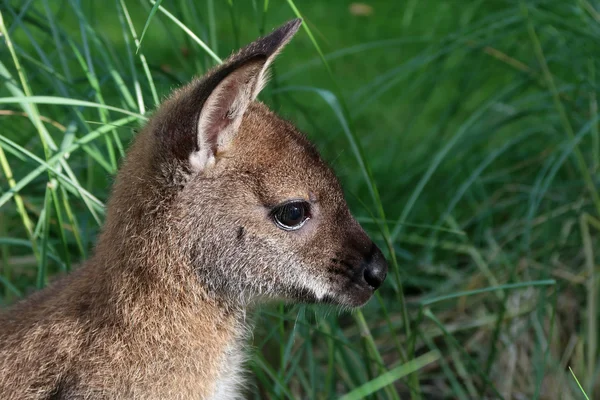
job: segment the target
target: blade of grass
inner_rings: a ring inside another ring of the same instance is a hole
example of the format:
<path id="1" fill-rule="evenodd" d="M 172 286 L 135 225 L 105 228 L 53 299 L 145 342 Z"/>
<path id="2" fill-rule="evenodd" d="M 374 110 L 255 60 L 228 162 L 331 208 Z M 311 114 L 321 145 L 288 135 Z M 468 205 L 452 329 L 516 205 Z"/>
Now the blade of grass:
<path id="1" fill-rule="evenodd" d="M 25 72 L 21 65 L 17 56 L 11 39 L 4 23 L 2 12 L 0 12 L 0 32 L 4 35 L 6 44 L 17 72 L 23 93 L 29 97 L 33 95 L 29 85 Z M 48 157 L 50 149 L 49 150 L 48 141 L 51 140 L 50 136 L 42 122 L 36 105 L 32 104 L 24 110 L 28 115 L 39 134 L 43 150 L 46 157 Z M 3 63 L 0 63 L 0 71 L 6 78 L 10 80 L 10 75 Z M 15 84 L 11 84 L 8 89 L 20 90 Z"/>
<path id="2" fill-rule="evenodd" d="M 149 26 L 152 19 L 158 10 L 159 7 L 162 2 L 162 0 L 157 0 L 159 1 L 153 2 L 153 6 L 151 10 L 150 11 L 145 23 L 144 27 L 140 36 L 140 39 L 136 47 L 136 54 L 139 53 L 143 39 Z"/>
<path id="3" fill-rule="evenodd" d="M 2 244 L 0 247 L 0 258 L 2 262 L 2 269 L 0 275 L 6 282 L 10 282 L 12 278 L 12 269 L 9 263 L 10 255 L 10 249 L 8 245 Z M 8 216 L 4 213 L 0 213 L 0 236 L 7 236 L 8 232 L 8 228 L 9 220 Z M 6 292 L 4 297 L 6 301 L 10 302 L 11 300 L 10 292 Z"/>
<path id="4" fill-rule="evenodd" d="M 135 116 L 138 120 L 147 121 L 146 117 L 140 114 L 132 112 L 128 110 L 99 103 L 61 97 L 51 96 L 29 96 L 25 97 L 4 97 L 0 98 L 0 104 L 13 104 L 17 103 L 32 104 L 47 104 L 51 105 L 74 106 L 83 107 L 100 108 L 120 113 L 126 115 Z"/>
<path id="5" fill-rule="evenodd" d="M 32 249 L 36 258 L 39 259 L 39 254 L 36 243 L 33 236 L 33 224 L 27 213 L 22 197 L 14 192 L 17 185 L 13 175 L 12 171 L 2 147 L 0 147 L 0 165 L 6 179 L 7 179 L 10 190 L 0 197 L 0 204 L 2 204 L 1 198 L 6 198 L 5 202 L 12 197 L 14 197 L 15 204 L 26 232 L 31 243 Z"/>
<path id="6" fill-rule="evenodd" d="M 40 289 L 46 286 L 47 282 L 47 271 L 48 261 L 49 243 L 50 231 L 51 205 L 52 199 L 50 187 L 48 185 L 45 192 L 45 196 L 43 212 L 41 218 L 43 218 L 43 228 L 41 244 L 41 260 L 38 267 L 37 282 L 37 288 Z"/>
<path id="7" fill-rule="evenodd" d="M 592 148 L 593 170 L 596 171 L 600 168 L 600 130 L 599 123 L 595 123 L 592 128 Z M 592 119 L 599 122 L 598 113 L 598 101 L 596 92 L 592 89 L 589 94 L 589 111 Z M 594 87 L 596 84 L 596 74 L 594 60 L 590 59 L 588 62 L 589 78 Z"/>
<path id="8" fill-rule="evenodd" d="M 457 130 L 455 134 L 450 139 L 437 153 L 429 164 L 429 167 L 417 185 L 403 209 L 400 217 L 391 233 L 391 240 L 395 241 L 402 231 L 402 227 L 425 187 L 442 162 L 454 146 L 491 107 L 517 88 L 521 86 L 522 82 L 517 82 L 510 85 L 487 101 L 474 112 L 470 116 Z"/>
<path id="9" fill-rule="evenodd" d="M 473 397 L 468 397 L 465 391 L 461 384 L 457 378 L 455 373 L 443 356 L 439 358 L 438 362 L 450 382 L 450 385 L 456 398 L 460 400 L 466 400 Z M 422 338 L 431 351 L 436 351 L 441 354 L 442 354 L 439 348 L 436 346 L 434 341 L 430 338 L 424 335 Z"/>
<path id="10" fill-rule="evenodd" d="M 217 27 L 215 12 L 214 0 L 208 0 L 207 3 L 208 25 L 209 29 L 209 36 L 210 48 L 216 53 L 218 53 L 218 40 L 216 31 Z"/>
<path id="11" fill-rule="evenodd" d="M 593 398 L 593 394 L 596 372 L 595 366 L 597 357 L 597 332 L 598 312 L 597 308 L 598 294 L 598 278 L 594 260 L 593 241 L 590 232 L 589 226 L 594 224 L 596 228 L 600 228 L 600 221 L 595 220 L 591 215 L 584 213 L 579 218 L 580 229 L 583 243 L 583 248 L 585 259 L 585 264 L 588 275 L 586 307 L 587 323 L 587 352 L 586 356 L 587 366 L 587 372 L 586 381 L 587 391 Z"/>
<path id="12" fill-rule="evenodd" d="M 60 241 L 62 248 L 62 258 L 65 264 L 66 272 L 70 271 L 71 269 L 70 257 L 67 240 L 65 232 L 65 227 L 57 192 L 57 186 L 56 182 L 50 182 L 48 186 L 49 186 L 52 195 L 51 201 L 54 206 L 54 212 L 56 216 Z"/>
<path id="13" fill-rule="evenodd" d="M 222 60 L 199 38 L 184 24 L 172 14 L 163 7 L 159 5 L 158 8 L 161 12 L 171 20 L 179 27 L 193 40 L 214 60 L 219 64 L 221 64 Z M 155 0 L 150 0 L 152 4 L 156 4 Z"/>
<path id="14" fill-rule="evenodd" d="M 23 247 L 30 249 L 32 249 L 32 243 L 28 240 L 16 239 L 12 237 L 0 237 L 0 245 L 5 245 Z M 62 268 L 64 267 L 62 260 L 52 253 L 47 253 L 48 258 L 55 262 Z"/>
<path id="15" fill-rule="evenodd" d="M 383 388 L 392 384 L 399 379 L 415 372 L 432 363 L 437 361 L 440 357 L 440 353 L 436 351 L 431 351 L 385 373 L 357 388 L 340 398 L 340 400 L 360 400 L 373 393 Z"/>
<path id="16" fill-rule="evenodd" d="M 357 321 L 361 336 L 365 341 L 369 350 L 378 363 L 378 369 L 381 375 L 382 376 L 389 372 L 385 368 L 383 359 L 378 349 L 374 339 L 368 326 L 361 310 L 357 310 L 355 314 L 355 320 Z M 394 399 L 399 399 L 399 395 L 393 386 L 386 385 L 385 389 L 389 396 Z"/>
<path id="17" fill-rule="evenodd" d="M 35 104 L 28 105 L 27 100 L 33 98 L 33 96 L 26 97 L 26 93 L 15 85 L 6 83 L 10 91 L 18 98 L 24 99 L 19 103 L 29 117 L 34 126 L 38 127 L 38 123 L 41 124 L 42 129 L 37 129 L 44 151 L 45 158 L 49 159 L 51 153 L 57 151 L 58 148 L 49 133 L 45 128 L 42 118 L 39 114 Z M 58 166 L 54 169 L 48 169 L 44 170 L 48 173 L 48 181 L 53 181 L 53 172 L 61 174 L 63 167 L 74 189 L 80 191 L 81 186 L 68 164 L 62 159 L 57 159 Z M 92 213 L 97 218 L 96 214 L 85 193 L 79 193 L 81 198 L 86 204 Z M 10 77 L 10 73 L 0 61 L 0 73 L 5 76 Z M 27 90 L 27 92 L 32 93 L 26 80 L 22 84 Z M 26 152 L 25 154 L 31 158 L 38 159 L 32 153 Z M 23 147 L 12 147 L 21 151 Z M 18 59 L 15 59 L 15 65 L 19 65 Z M 22 78 L 25 79 L 25 73 Z M 6 138 L 0 138 L 3 140 Z"/>
<path id="18" fill-rule="evenodd" d="M 574 372 L 573 371 L 569 365 L 569 370 L 578 387 L 586 400 L 589 400 L 589 398 L 585 391 L 581 385 Z"/>
<path id="19" fill-rule="evenodd" d="M 155 85 L 145 56 L 143 53 L 139 53 L 139 57 L 151 91 L 152 96 L 154 103 L 154 105 L 158 105 L 160 103 Z M 119 0 L 120 10 L 125 19 L 130 31 L 131 35 L 134 40 L 134 43 L 139 49 L 140 45 L 140 41 L 138 40 L 136 32 L 132 21 L 124 0 Z M 140 90 L 138 86 L 136 86 L 136 91 L 138 99 L 138 103 L 140 104 L 140 114 L 144 114 L 145 107 L 143 105 L 143 99 Z"/>
<path id="20" fill-rule="evenodd" d="M 423 306 L 429 306 L 436 303 L 452 299 L 484 293 L 502 290 L 508 290 L 540 286 L 552 286 L 556 285 L 556 281 L 552 279 L 545 280 L 533 281 L 507 284 L 497 286 L 459 292 L 437 297 L 419 302 Z"/>
<path id="21" fill-rule="evenodd" d="M 1 275 L 0 276 L 0 283 L 10 292 L 17 298 L 21 298 L 22 294 L 18 288 L 12 284 L 10 280 Z M 9 302 L 13 299 L 7 295 L 6 297 L 5 295 L 5 301 Z"/>
<path id="22" fill-rule="evenodd" d="M 449 332 L 447 330 L 443 323 L 433 314 L 429 308 L 425 308 L 423 311 L 423 315 L 433 321 L 438 328 L 442 331 L 445 337 L 454 348 L 458 350 L 466 359 L 472 373 L 477 374 L 494 393 L 494 398 L 503 399 L 503 398 L 489 378 L 480 367 L 476 361 L 472 359 L 466 350 L 462 346 L 458 340 Z M 484 393 L 480 392 L 480 396 Z M 481 389 L 484 390 L 485 386 Z"/>
<path id="23" fill-rule="evenodd" d="M 543 75 L 546 82 L 551 91 L 555 108 L 558 113 L 565 132 L 570 140 L 575 141 L 575 134 L 565 108 L 562 103 L 552 74 L 548 66 L 542 47 L 531 18 L 529 14 L 529 10 L 523 1 L 520 1 L 520 8 L 527 25 L 527 29 L 532 43 L 537 60 L 542 69 Z M 585 182 L 595 207 L 598 215 L 600 216 L 600 197 L 580 149 L 579 146 L 575 146 L 574 153 L 577 166 Z"/>
<path id="24" fill-rule="evenodd" d="M 17 184 L 13 179 L 13 183 L 9 191 L 0 196 L 0 208 L 13 197 L 18 197 L 18 192 L 49 168 L 49 166 L 53 164 L 61 158 L 70 153 L 100 137 L 110 131 L 110 127 L 103 126 L 98 129 L 91 132 L 75 142 L 70 146 L 57 153 L 46 163 L 39 163 L 42 164 L 24 177 L 20 179 Z M 125 125 L 134 121 L 137 120 L 137 117 L 127 117 L 113 122 L 113 125 Z M 0 146 L 0 163 L 2 162 L 4 153 Z M 12 178 L 12 174 L 7 174 L 10 184 Z"/>
<path id="25" fill-rule="evenodd" d="M 278 386 L 285 396 L 289 399 L 294 399 L 294 397 L 289 390 L 289 389 L 285 383 L 279 379 L 276 371 L 271 367 L 260 353 L 255 352 L 253 359 L 254 363 L 271 378 L 274 383 Z"/>
<path id="26" fill-rule="evenodd" d="M 89 192 L 79 185 L 79 183 L 74 180 L 72 176 L 66 175 L 60 171 L 21 146 L 2 136 L 0 136 L 0 142 L 9 146 L 19 151 L 35 162 L 46 168 L 46 170 L 52 172 L 57 179 L 67 184 L 67 187 L 72 187 L 76 191 L 91 200 L 98 210 L 102 210 L 104 206 L 102 202 Z"/>
<path id="27" fill-rule="evenodd" d="M 69 198 L 67 192 L 63 186 L 60 187 L 61 193 L 62 203 L 66 213 L 69 224 L 71 228 L 81 259 L 86 259 L 86 253 L 82 238 L 80 229 L 77 221 L 71 207 Z"/>
<path id="28" fill-rule="evenodd" d="M 51 10 L 49 4 L 49 0 L 44 0 L 44 8 L 46 15 L 47 19 L 49 23 L 56 49 L 59 57 L 63 72 L 67 81 L 71 81 L 71 74 L 61 39 L 55 20 L 54 15 Z"/>

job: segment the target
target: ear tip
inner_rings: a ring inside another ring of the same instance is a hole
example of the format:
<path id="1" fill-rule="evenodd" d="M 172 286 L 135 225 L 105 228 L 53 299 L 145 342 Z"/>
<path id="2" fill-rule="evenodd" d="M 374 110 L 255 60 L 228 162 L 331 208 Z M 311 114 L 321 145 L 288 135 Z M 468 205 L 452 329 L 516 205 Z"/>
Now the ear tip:
<path id="1" fill-rule="evenodd" d="M 254 58 L 263 58 L 267 60 L 278 54 L 281 50 L 292 38 L 296 34 L 303 22 L 302 18 L 295 18 L 278 27 L 266 35 L 250 43 L 228 58 L 224 63 L 229 65 L 236 64 L 242 64 Z"/>
<path id="2" fill-rule="evenodd" d="M 284 37 L 288 40 L 297 32 L 302 24 L 303 20 L 300 18 L 296 18 L 294 19 L 289 21 L 278 28 L 274 31 L 279 31 L 283 33 Z"/>
<path id="3" fill-rule="evenodd" d="M 280 47 L 284 45 L 296 34 L 300 27 L 303 21 L 301 18 L 296 18 L 289 21 L 274 30 L 264 38 L 266 42 L 270 43 L 272 47 L 276 48 Z"/>
<path id="4" fill-rule="evenodd" d="M 303 18 L 296 18 L 289 21 L 282 26 L 282 28 L 285 27 L 289 29 L 290 33 L 296 33 L 303 22 Z"/>

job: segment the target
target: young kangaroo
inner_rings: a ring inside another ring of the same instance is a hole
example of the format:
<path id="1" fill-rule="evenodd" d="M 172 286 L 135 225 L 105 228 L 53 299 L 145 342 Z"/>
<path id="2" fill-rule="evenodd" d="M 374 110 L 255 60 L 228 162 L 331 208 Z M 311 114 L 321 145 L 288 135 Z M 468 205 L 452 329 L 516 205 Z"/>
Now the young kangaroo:
<path id="1" fill-rule="evenodd" d="M 241 397 L 243 347 L 249 328 L 245 311 L 255 303 L 275 299 L 310 303 L 323 302 L 352 307 L 363 305 L 386 278 L 387 265 L 383 255 L 350 214 L 336 178 L 311 144 L 294 126 L 275 115 L 255 99 L 265 84 L 268 66 L 301 25 L 301 20 L 294 20 L 244 48 L 203 77 L 175 92 L 158 110 L 134 142 L 117 177 L 107 211 L 107 219 L 93 256 L 80 269 L 0 314 L 0 399 L 231 399 Z"/>

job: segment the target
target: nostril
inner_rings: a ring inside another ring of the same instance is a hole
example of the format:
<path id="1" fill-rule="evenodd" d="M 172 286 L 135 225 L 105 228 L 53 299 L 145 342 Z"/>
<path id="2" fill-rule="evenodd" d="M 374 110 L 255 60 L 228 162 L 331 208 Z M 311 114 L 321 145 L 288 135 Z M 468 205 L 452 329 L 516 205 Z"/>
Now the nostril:
<path id="1" fill-rule="evenodd" d="M 373 244 L 371 250 L 369 257 L 365 261 L 363 265 L 363 275 L 365 282 L 375 290 L 379 288 L 385 280 L 387 273 L 387 262 L 378 247 Z"/>
<path id="2" fill-rule="evenodd" d="M 385 279 L 387 273 L 386 270 L 376 263 L 372 263 L 365 268 L 363 273 L 365 281 L 374 289 L 378 289 L 381 285 Z"/>

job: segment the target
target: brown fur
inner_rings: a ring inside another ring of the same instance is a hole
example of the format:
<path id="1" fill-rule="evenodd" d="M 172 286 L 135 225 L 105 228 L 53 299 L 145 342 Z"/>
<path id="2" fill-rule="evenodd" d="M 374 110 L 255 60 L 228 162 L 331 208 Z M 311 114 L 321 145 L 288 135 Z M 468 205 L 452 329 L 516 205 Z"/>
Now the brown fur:
<path id="1" fill-rule="evenodd" d="M 258 301 L 273 299 L 309 302 L 321 301 L 355 307 L 367 301 L 385 276 L 385 259 L 350 214 L 335 176 L 308 141 L 291 124 L 278 118 L 261 103 L 240 101 L 239 121 L 228 107 L 234 99 L 258 89 L 266 66 L 299 26 L 296 20 L 240 51 L 201 80 L 194 81 L 167 100 L 135 140 L 118 175 L 108 207 L 107 219 L 93 257 L 75 272 L 0 314 L 0 391 L 2 399 L 80 399 L 121 398 L 152 399 L 222 398 L 236 396 L 239 371 L 227 363 L 241 350 L 248 328 L 245 318 L 246 309 Z M 196 141 L 197 122 L 203 105 L 217 89 L 226 94 L 216 97 L 215 113 L 223 113 L 222 119 L 211 118 L 206 137 L 214 160 L 195 172 L 189 156 L 203 146 Z M 291 199 L 303 199 L 311 204 L 312 216 L 300 230 L 290 232 L 277 228 L 270 217 L 272 207 Z M 365 274 L 374 270 L 379 276 L 374 288 Z M 229 139 L 219 137 L 221 131 L 230 126 L 235 136 Z M 324 295 L 314 288 L 320 285 L 328 289 Z"/>

